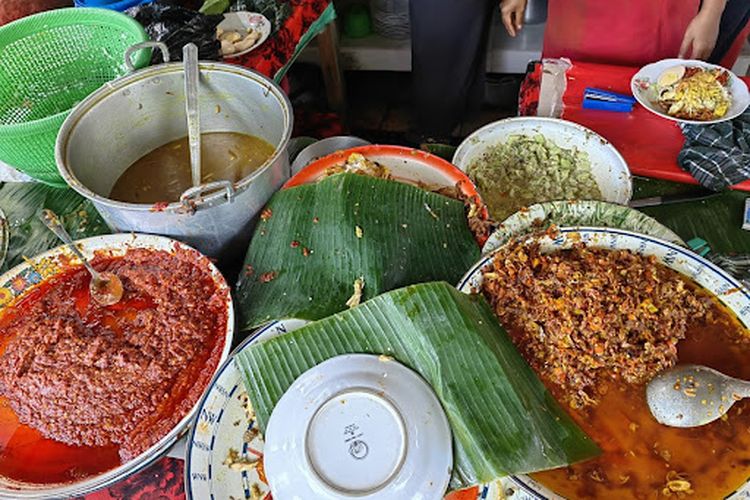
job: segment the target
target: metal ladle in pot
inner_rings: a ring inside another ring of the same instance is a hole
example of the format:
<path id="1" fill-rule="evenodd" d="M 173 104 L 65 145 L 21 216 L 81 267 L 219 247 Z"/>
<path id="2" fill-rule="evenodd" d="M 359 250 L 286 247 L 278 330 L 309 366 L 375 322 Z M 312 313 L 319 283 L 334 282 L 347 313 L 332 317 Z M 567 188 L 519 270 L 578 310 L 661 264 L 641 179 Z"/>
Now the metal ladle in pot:
<path id="1" fill-rule="evenodd" d="M 198 50 L 195 44 L 190 43 L 183 46 L 183 67 L 185 78 L 186 111 L 188 130 L 188 139 L 190 155 L 192 187 L 183 192 L 179 199 L 186 213 L 193 213 L 194 205 L 190 204 L 205 193 L 222 189 L 226 191 L 226 200 L 231 203 L 234 197 L 235 191 L 234 184 L 228 180 L 221 180 L 202 184 L 201 147 L 201 135 L 199 105 L 199 81 L 200 73 L 199 69 Z"/>
<path id="2" fill-rule="evenodd" d="M 77 247 L 63 226 L 56 214 L 50 210 L 44 209 L 40 217 L 46 226 L 61 240 L 65 243 L 68 247 L 81 261 L 92 277 L 89 287 L 89 291 L 92 298 L 98 303 L 103 306 L 109 306 L 115 304 L 120 301 L 123 295 L 123 286 L 121 280 L 114 274 L 110 272 L 97 272 L 90 263 Z"/>
<path id="3" fill-rule="evenodd" d="M 750 396 L 750 382 L 730 377 L 705 366 L 688 364 L 677 366 L 660 374 L 650 381 L 646 389 L 647 403 L 652 414 L 659 423 L 674 427 L 696 427 L 710 423 L 726 414 L 734 403 Z"/>
<path id="4" fill-rule="evenodd" d="M 202 180 L 201 171 L 201 141 L 200 118 L 198 100 L 199 70 L 198 51 L 197 46 L 192 43 L 188 43 L 183 48 L 183 59 L 185 78 L 186 109 L 192 180 L 193 187 L 199 186 Z"/>

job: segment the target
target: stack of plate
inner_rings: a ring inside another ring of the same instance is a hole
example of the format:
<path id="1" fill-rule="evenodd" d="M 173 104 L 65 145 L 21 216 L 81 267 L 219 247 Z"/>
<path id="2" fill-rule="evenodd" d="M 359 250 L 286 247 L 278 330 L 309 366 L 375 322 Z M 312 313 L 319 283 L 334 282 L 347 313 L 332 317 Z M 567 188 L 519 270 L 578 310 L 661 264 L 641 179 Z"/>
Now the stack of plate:
<path id="1" fill-rule="evenodd" d="M 371 11 L 374 30 L 383 37 L 397 39 L 405 39 L 410 37 L 409 0 L 373 0 L 371 3 Z"/>

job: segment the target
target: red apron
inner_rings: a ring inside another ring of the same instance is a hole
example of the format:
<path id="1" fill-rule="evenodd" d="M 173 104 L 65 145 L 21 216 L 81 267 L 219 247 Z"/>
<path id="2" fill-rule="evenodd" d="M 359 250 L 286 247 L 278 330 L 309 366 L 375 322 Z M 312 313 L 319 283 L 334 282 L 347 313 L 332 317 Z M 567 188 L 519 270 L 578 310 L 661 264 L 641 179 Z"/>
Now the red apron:
<path id="1" fill-rule="evenodd" d="M 544 41 L 543 56 L 552 58 L 565 57 L 575 61 L 580 61 L 639 67 L 664 58 L 677 57 L 685 30 L 699 9 L 700 0 L 629 0 L 623 1 L 601 0 L 548 0 L 548 13 Z"/>

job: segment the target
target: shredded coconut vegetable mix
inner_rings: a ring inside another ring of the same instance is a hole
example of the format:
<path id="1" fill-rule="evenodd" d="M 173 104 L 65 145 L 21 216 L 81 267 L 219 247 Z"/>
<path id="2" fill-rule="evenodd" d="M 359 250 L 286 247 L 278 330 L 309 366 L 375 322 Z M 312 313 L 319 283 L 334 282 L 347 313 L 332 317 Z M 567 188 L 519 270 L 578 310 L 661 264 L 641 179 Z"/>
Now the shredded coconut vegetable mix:
<path id="1" fill-rule="evenodd" d="M 502 220 L 523 207 L 542 202 L 568 199 L 601 200 L 602 194 L 593 176 L 589 159 L 587 153 L 574 149 L 561 148 L 540 134 L 534 136 L 518 135 L 511 136 L 506 142 L 489 147 L 480 158 L 469 165 L 467 173 L 479 190 L 494 220 Z"/>

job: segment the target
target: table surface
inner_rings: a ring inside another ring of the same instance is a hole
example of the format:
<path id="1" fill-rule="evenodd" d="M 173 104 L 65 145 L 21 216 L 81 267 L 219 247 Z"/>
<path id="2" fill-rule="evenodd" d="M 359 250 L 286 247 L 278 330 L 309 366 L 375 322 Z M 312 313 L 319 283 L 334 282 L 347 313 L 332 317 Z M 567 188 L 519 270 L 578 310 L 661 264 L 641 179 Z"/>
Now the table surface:
<path id="1" fill-rule="evenodd" d="M 729 191 L 709 200 L 647 208 L 642 211 L 654 217 L 674 231 L 686 241 L 694 237 L 699 237 L 707 241 L 715 251 L 726 252 L 750 252 L 750 233 L 741 229 L 742 215 L 746 194 L 736 191 Z M 87 496 L 85 500 L 138 499 L 159 498 L 165 500 L 184 498 L 184 460 L 172 457 L 164 457 L 143 471 L 109 488 Z M 642 178 L 635 178 L 634 183 L 634 199 L 666 194 L 687 193 L 696 190 L 695 186 L 667 181 Z M 2 190 L 0 190 L 0 207 L 2 207 Z"/>
<path id="2" fill-rule="evenodd" d="M 613 112 L 583 109 L 582 104 L 585 87 L 593 87 L 630 95 L 630 81 L 639 68 L 575 62 L 564 72 L 547 71 L 547 65 L 559 65 L 558 61 L 549 61 L 537 70 L 543 74 L 538 83 L 541 114 L 558 113 L 560 117 L 583 125 L 598 133 L 614 145 L 626 160 L 633 174 L 686 183 L 696 183 L 690 173 L 681 169 L 677 163 L 677 156 L 685 142 L 678 123 L 657 116 L 637 103 L 630 113 Z M 734 188 L 750 191 L 750 181 L 745 181 Z M 545 80 L 551 78 L 563 78 L 564 82 L 553 84 Z M 548 101 L 561 99 L 561 103 L 556 106 Z M 561 95 L 551 95 L 562 90 Z M 742 78 L 747 83 L 750 78 Z"/>
<path id="3" fill-rule="evenodd" d="M 709 200 L 648 208 L 643 211 L 659 220 L 686 240 L 699 236 L 709 243 L 714 250 L 722 252 L 750 252 L 750 233 L 741 230 L 745 193 L 729 191 Z M 90 500 L 121 499 L 177 499 L 184 498 L 184 461 L 174 457 L 164 457 L 139 473 L 109 488 L 90 494 L 86 498 Z M 635 199 L 659 194 L 668 194 L 690 192 L 695 186 L 659 180 L 635 178 Z M 621 90 L 616 83 L 594 80 L 587 82 L 581 80 L 594 69 L 581 68 L 574 74 L 577 86 L 590 85 Z M 609 130 L 618 128 L 607 123 L 607 118 L 618 114 L 606 112 L 606 116 L 589 117 L 579 114 L 569 115 Z M 9 211 L 7 194 L 11 185 L 0 186 L 0 208 Z M 625 144 L 624 150 L 633 158 L 633 146 Z M 625 71 L 616 73 L 620 81 L 628 78 Z M 618 137 L 610 138 L 620 149 L 622 139 Z M 53 195 L 54 189 L 37 186 L 33 189 L 48 189 Z M 450 158 L 451 151 L 444 153 Z M 42 205 L 47 204 L 42 196 Z M 12 186 L 16 191 L 19 186 Z M 661 155 L 662 160 L 667 156 Z"/>

